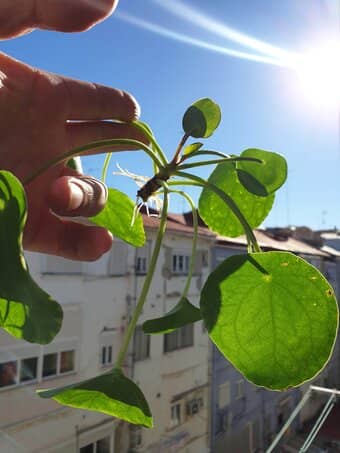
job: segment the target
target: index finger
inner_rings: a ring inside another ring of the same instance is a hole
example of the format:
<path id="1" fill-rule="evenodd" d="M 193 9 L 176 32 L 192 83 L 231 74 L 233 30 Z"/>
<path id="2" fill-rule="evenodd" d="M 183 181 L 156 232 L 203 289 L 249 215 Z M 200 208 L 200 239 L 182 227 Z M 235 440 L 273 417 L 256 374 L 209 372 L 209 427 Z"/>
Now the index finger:
<path id="1" fill-rule="evenodd" d="M 55 76 L 58 77 L 64 89 L 65 120 L 95 120 L 114 119 L 126 121 L 131 121 L 137 119 L 140 114 L 140 106 L 132 95 L 124 91 L 95 83 L 81 81 L 63 76 Z"/>

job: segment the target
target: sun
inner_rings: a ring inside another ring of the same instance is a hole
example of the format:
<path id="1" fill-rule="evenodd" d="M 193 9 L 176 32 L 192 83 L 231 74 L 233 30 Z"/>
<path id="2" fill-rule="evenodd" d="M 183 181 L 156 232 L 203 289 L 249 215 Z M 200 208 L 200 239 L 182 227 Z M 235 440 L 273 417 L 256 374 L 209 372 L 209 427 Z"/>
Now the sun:
<path id="1" fill-rule="evenodd" d="M 340 41 L 330 41 L 319 45 L 296 58 L 294 64 L 294 68 L 298 75 L 302 89 L 306 97 L 318 104 L 331 104 L 340 107 Z"/>

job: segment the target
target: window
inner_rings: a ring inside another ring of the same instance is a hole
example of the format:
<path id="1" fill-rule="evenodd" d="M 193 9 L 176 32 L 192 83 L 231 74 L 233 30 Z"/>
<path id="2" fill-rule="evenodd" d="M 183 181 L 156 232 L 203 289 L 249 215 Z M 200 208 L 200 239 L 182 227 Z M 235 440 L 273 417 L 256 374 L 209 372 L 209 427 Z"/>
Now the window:
<path id="1" fill-rule="evenodd" d="M 110 253 L 108 264 L 108 275 L 117 276 L 121 275 L 125 275 L 127 271 L 127 265 L 128 245 L 122 241 L 115 239 L 112 246 Z"/>
<path id="2" fill-rule="evenodd" d="M 17 361 L 9 361 L 0 364 L 0 387 L 5 387 L 15 385 L 17 382 Z"/>
<path id="3" fill-rule="evenodd" d="M 0 349 L 1 358 L 0 365 L 0 389 L 15 385 L 26 384 L 33 382 L 40 382 L 51 377 L 55 377 L 75 371 L 76 349 L 71 349 L 71 343 L 75 348 L 75 341 L 72 340 L 72 344 L 69 340 L 67 349 L 64 341 L 64 348 L 58 351 L 58 346 L 54 344 L 46 346 L 43 349 L 39 347 L 27 347 L 11 350 L 11 354 L 8 358 L 8 352 Z M 7 360 L 4 359 L 7 354 Z M 16 358 L 13 361 L 12 357 Z"/>
<path id="4" fill-rule="evenodd" d="M 130 428 L 130 448 L 132 449 L 137 448 L 142 445 L 142 430 L 141 426 L 133 425 L 131 425 Z"/>
<path id="5" fill-rule="evenodd" d="M 137 361 L 144 360 L 150 357 L 150 336 L 144 333 L 142 329 L 142 325 L 136 327 L 134 337 L 134 360 Z"/>
<path id="6" fill-rule="evenodd" d="M 108 365 L 113 363 L 112 345 L 108 346 L 102 346 L 101 353 L 101 363 L 103 366 Z"/>
<path id="7" fill-rule="evenodd" d="M 194 337 L 193 323 L 185 326 L 170 333 L 164 335 L 164 351 L 165 353 L 173 351 L 177 349 L 193 346 L 194 342 Z"/>
<path id="8" fill-rule="evenodd" d="M 181 422 L 181 405 L 182 404 L 178 403 L 171 406 L 170 422 L 170 426 L 173 427 L 175 427 L 179 425 Z"/>
<path id="9" fill-rule="evenodd" d="M 111 444 L 110 436 L 108 436 L 104 438 L 97 441 L 96 444 L 96 449 L 95 453 L 110 453 L 110 442 Z"/>
<path id="10" fill-rule="evenodd" d="M 74 350 L 71 350 L 67 351 L 62 351 L 60 354 L 60 373 L 65 373 L 70 372 L 74 370 L 75 356 L 75 352 Z"/>
<path id="11" fill-rule="evenodd" d="M 173 254 L 172 257 L 172 272 L 175 274 L 181 274 L 185 275 L 188 273 L 190 261 L 190 257 L 189 255 L 179 254 Z"/>
<path id="12" fill-rule="evenodd" d="M 136 274 L 141 275 L 142 275 L 146 274 L 147 270 L 147 258 L 145 257 L 137 257 L 136 260 Z"/>
<path id="13" fill-rule="evenodd" d="M 43 367 L 42 376 L 45 377 L 52 376 L 57 374 L 57 353 L 53 353 L 51 354 L 46 354 L 43 358 Z"/>
<path id="14" fill-rule="evenodd" d="M 135 267 L 135 271 L 137 275 L 145 275 L 147 271 L 149 258 L 150 245 L 150 241 L 147 241 L 146 245 L 142 247 L 137 248 L 136 250 Z"/>
<path id="15" fill-rule="evenodd" d="M 35 380 L 37 379 L 37 375 L 38 359 L 37 357 L 33 357 L 31 358 L 22 359 L 21 361 L 20 372 L 20 382 L 25 382 Z"/>
<path id="16" fill-rule="evenodd" d="M 94 453 L 94 446 L 95 448 L 94 444 L 89 444 L 85 446 L 80 448 L 80 453 Z"/>
<path id="17" fill-rule="evenodd" d="M 203 398 L 201 397 L 199 398 L 195 398 L 188 401 L 187 400 L 186 407 L 186 412 L 187 416 L 193 416 L 198 413 L 203 406 Z"/>
<path id="18" fill-rule="evenodd" d="M 221 409 L 229 405 L 230 403 L 230 385 L 229 381 L 228 381 L 221 384 L 219 385 L 218 390 L 218 408 Z"/>
<path id="19" fill-rule="evenodd" d="M 79 452 L 82 453 L 111 453 L 111 449 L 112 437 L 108 436 L 86 445 L 80 448 Z"/>
<path id="20" fill-rule="evenodd" d="M 75 370 L 75 350 L 65 350 L 67 351 L 62 351 L 54 353 L 46 354 L 43 356 L 42 377 L 45 378 L 71 372 Z"/>
<path id="21" fill-rule="evenodd" d="M 104 327 L 99 336 L 99 365 L 102 367 L 108 366 L 113 364 L 115 359 L 114 351 L 114 345 L 117 340 L 116 333 L 117 328 L 113 327 L 107 328 L 109 327 Z"/>

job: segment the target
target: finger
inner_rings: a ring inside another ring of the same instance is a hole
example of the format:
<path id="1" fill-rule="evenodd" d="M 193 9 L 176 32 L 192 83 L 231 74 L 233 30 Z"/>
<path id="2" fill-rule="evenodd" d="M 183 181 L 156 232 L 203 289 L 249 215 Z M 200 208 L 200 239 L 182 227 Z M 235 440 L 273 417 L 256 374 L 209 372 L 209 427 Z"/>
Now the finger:
<path id="1" fill-rule="evenodd" d="M 110 249 L 112 244 L 112 236 L 105 228 L 87 226 L 73 222 L 63 220 L 48 212 L 41 219 L 41 227 L 34 237 L 34 240 L 27 244 L 24 240 L 25 249 L 37 252 L 55 255 L 74 260 L 88 261 L 92 261 L 96 260 Z"/>
<path id="2" fill-rule="evenodd" d="M 71 149 L 78 147 L 90 142 L 99 140 L 121 138 L 137 140 L 148 145 L 149 141 L 148 138 L 141 132 L 134 127 L 128 124 L 122 124 L 106 121 L 97 121 L 93 122 L 66 123 L 66 133 L 68 148 Z M 121 145 L 109 148 L 113 150 L 127 150 L 136 149 L 136 147 L 129 145 Z M 107 147 L 103 152 L 108 152 Z M 94 154 L 91 151 L 86 154 Z"/>
<path id="3" fill-rule="evenodd" d="M 83 31 L 88 29 L 97 23 L 103 20 L 113 12 L 118 2 L 117 0 L 36 0 L 35 18 L 34 23 L 40 28 L 51 29 L 59 31 L 68 32 Z"/>
<path id="4" fill-rule="evenodd" d="M 116 7 L 118 0 L 95 0 L 91 1 L 87 0 L 1 0 L 0 5 L 0 39 L 6 39 L 21 35 L 26 33 L 37 27 L 44 29 L 48 29 L 65 32 L 83 31 L 90 28 L 110 15 Z"/>
<path id="5" fill-rule="evenodd" d="M 136 100 L 128 93 L 124 91 L 94 83 L 85 82 L 65 77 L 60 76 L 60 81 L 63 83 L 68 101 L 68 111 L 65 111 L 65 120 L 93 120 L 114 119 L 126 121 L 130 121 L 138 118 L 140 114 L 140 108 Z"/>
<path id="6" fill-rule="evenodd" d="M 105 205 L 107 198 L 107 191 L 106 186 L 94 178 L 80 175 L 78 176 L 62 176 L 53 181 L 48 196 L 48 203 L 53 212 L 61 216 L 79 216 L 90 217 L 99 213 Z"/>

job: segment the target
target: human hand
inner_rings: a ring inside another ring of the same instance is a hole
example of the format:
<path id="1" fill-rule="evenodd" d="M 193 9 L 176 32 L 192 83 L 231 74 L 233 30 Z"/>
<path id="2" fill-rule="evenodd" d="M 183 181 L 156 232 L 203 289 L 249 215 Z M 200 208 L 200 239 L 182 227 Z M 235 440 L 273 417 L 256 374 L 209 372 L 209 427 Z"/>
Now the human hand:
<path id="1" fill-rule="evenodd" d="M 0 5 L 0 39 L 6 39 L 21 35 L 29 32 L 36 28 L 47 29 L 65 32 L 74 32 L 87 30 L 97 23 L 103 20 L 112 13 L 119 0 L 1 0 Z"/>
<path id="2" fill-rule="evenodd" d="M 0 124 L 0 168 L 11 171 L 22 181 L 47 162 L 70 149 L 94 141 L 109 138 L 130 138 L 145 141 L 144 137 L 130 125 L 104 122 L 104 118 L 129 121 L 137 118 L 139 113 L 138 103 L 128 94 L 115 89 L 79 81 L 37 70 L 0 53 L 0 110 L 2 117 Z M 63 164 L 54 166 L 44 173 L 25 188 L 28 199 L 28 217 L 24 235 L 24 247 L 29 250 L 58 255 L 72 259 L 93 260 L 99 257 L 111 247 L 112 237 L 105 229 L 98 227 L 90 227 L 61 219 L 54 215 L 51 211 L 62 216 L 91 216 L 100 211 L 106 200 L 106 187 L 94 179 L 80 175 Z M 82 122 L 71 123 L 66 120 L 82 120 Z"/>

